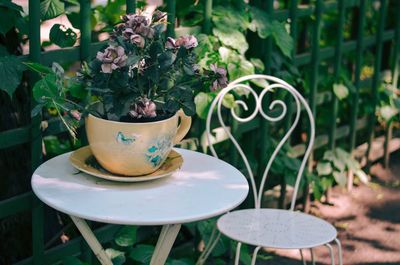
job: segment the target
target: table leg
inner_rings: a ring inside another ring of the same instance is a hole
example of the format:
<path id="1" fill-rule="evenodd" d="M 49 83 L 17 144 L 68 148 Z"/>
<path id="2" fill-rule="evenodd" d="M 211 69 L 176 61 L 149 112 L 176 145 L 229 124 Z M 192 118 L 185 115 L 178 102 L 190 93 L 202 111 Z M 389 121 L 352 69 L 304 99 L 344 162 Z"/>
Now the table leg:
<path id="1" fill-rule="evenodd" d="M 181 227 L 181 224 L 174 224 L 170 225 L 165 225 L 163 226 L 153 254 L 151 260 L 150 265 L 164 265 L 172 248 L 174 242 L 176 238 Z"/>
<path id="2" fill-rule="evenodd" d="M 113 265 L 112 261 L 111 260 L 107 255 L 105 251 L 84 219 L 70 215 L 71 218 L 87 243 L 94 253 L 99 261 L 102 265 Z"/>

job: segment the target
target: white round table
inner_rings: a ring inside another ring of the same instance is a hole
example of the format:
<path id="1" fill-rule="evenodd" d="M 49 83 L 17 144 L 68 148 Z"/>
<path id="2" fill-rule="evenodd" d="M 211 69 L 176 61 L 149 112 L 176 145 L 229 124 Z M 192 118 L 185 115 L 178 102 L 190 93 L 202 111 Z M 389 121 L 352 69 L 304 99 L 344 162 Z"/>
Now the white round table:
<path id="1" fill-rule="evenodd" d="M 114 224 L 145 225 L 164 225 L 150 264 L 164 264 L 182 223 L 197 221 L 220 215 L 227 212 L 241 204 L 247 196 L 249 188 L 246 178 L 234 167 L 223 161 L 201 153 L 182 149 L 174 149 L 183 156 L 184 161 L 181 169 L 168 177 L 145 182 L 129 183 L 113 182 L 97 178 L 78 171 L 68 161 L 70 153 L 63 154 L 44 163 L 34 172 L 31 182 L 33 191 L 39 199 L 51 207 L 70 216 L 102 264 L 113 264 L 86 223 L 84 219 Z"/>

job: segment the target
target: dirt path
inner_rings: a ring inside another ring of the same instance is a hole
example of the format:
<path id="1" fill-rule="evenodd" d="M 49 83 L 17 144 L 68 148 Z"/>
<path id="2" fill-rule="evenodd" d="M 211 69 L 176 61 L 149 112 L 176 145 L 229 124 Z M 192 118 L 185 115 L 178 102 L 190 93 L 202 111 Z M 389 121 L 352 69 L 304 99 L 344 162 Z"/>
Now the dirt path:
<path id="1" fill-rule="evenodd" d="M 339 232 L 339 238 L 343 244 L 344 256 L 344 265 L 351 265 L 371 264 L 378 265 L 400 265 L 400 155 L 398 151 L 397 153 L 392 155 L 391 170 L 384 170 L 381 165 L 375 165 L 371 170 L 373 178 L 369 186 L 361 185 L 355 188 L 349 193 L 339 188 L 334 188 L 332 199 L 332 205 L 315 204 L 312 209 L 313 214 L 321 217 L 335 225 Z M 271 261 L 262 264 L 280 265 L 291 264 L 299 264 L 299 251 L 276 251 L 277 256 Z M 330 260 L 328 256 L 328 251 L 326 247 L 320 247 L 315 250 L 318 264 L 330 264 Z M 310 254 L 306 253 L 306 257 L 309 262 Z"/>

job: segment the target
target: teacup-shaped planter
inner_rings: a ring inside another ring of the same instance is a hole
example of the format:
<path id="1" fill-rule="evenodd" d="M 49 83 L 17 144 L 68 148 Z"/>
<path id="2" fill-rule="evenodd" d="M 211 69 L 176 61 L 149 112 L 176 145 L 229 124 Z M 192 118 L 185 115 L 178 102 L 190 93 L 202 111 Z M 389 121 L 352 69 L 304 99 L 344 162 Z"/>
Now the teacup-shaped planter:
<path id="1" fill-rule="evenodd" d="M 136 123 L 132 123 L 112 121 L 103 119 L 90 115 L 86 118 L 86 130 L 89 144 L 93 154 L 102 167 L 111 172 L 119 175 L 134 176 L 149 174 L 157 170 L 165 161 L 173 146 L 181 141 L 190 129 L 191 122 L 191 118 L 185 115 L 183 111 L 179 111 L 173 116 L 164 120 L 152 122 Z M 180 118 L 180 125 L 178 125 Z"/>

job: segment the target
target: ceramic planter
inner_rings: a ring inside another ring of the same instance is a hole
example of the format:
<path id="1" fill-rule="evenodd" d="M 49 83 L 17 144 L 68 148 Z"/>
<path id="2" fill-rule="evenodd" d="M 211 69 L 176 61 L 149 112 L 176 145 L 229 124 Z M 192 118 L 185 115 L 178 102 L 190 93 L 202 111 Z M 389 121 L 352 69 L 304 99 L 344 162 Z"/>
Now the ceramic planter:
<path id="1" fill-rule="evenodd" d="M 167 119 L 155 122 L 137 123 L 129 123 L 112 121 L 103 119 L 90 115 L 86 118 L 86 131 L 90 147 L 93 154 L 97 160 L 104 168 L 113 173 L 122 175 L 135 176 L 149 174 L 157 170 L 165 160 L 170 152 L 173 146 L 181 141 L 190 129 L 191 122 L 191 118 L 185 115 L 183 111 L 179 111 L 173 116 Z M 178 127 L 179 118 L 181 121 Z"/>

